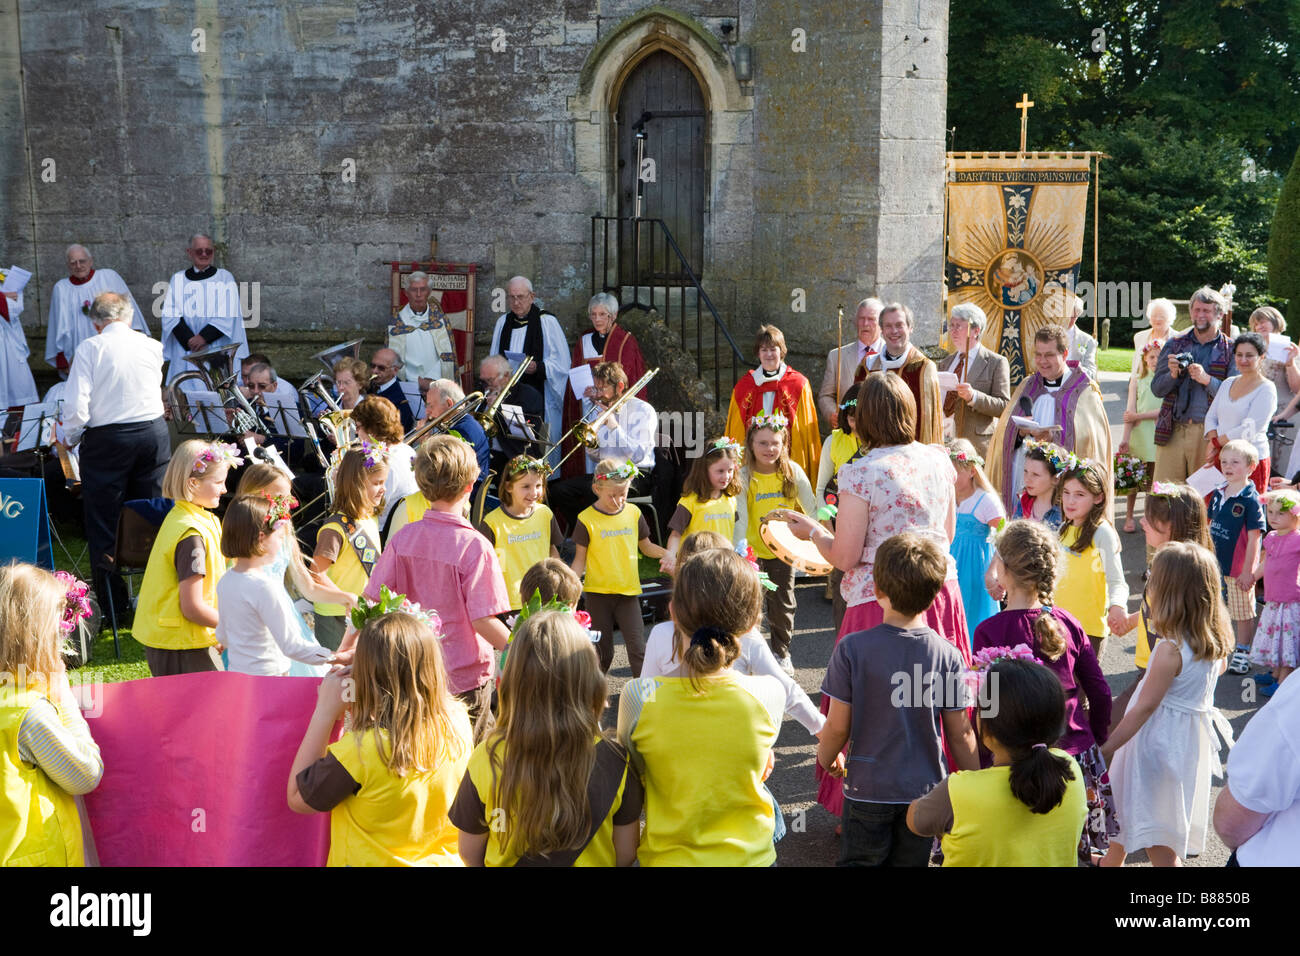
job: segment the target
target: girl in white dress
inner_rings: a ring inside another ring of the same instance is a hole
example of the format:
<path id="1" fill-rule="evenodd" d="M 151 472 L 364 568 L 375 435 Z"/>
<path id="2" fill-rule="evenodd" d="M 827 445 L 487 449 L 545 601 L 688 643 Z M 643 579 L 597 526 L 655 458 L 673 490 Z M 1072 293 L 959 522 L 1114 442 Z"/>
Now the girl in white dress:
<path id="1" fill-rule="evenodd" d="M 1211 775 L 1223 776 L 1216 729 L 1231 746 L 1232 728 L 1214 705 L 1214 691 L 1233 645 L 1231 626 L 1221 592 L 1218 564 L 1213 554 L 1195 543 L 1175 542 L 1160 548 L 1153 561 L 1146 593 L 1150 634 L 1154 644 L 1150 662 L 1126 714 L 1101 750 L 1109 766 L 1120 829 L 1101 865 L 1121 866 L 1127 853 L 1145 848 L 1154 866 L 1180 866 L 1185 857 L 1203 852 L 1209 815 Z"/>

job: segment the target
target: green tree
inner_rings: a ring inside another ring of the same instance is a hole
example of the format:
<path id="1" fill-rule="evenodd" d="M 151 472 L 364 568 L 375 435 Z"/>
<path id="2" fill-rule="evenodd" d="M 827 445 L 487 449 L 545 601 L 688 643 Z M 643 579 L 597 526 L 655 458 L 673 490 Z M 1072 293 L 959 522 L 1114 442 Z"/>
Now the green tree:
<path id="1" fill-rule="evenodd" d="M 1278 197 L 1268 241 L 1268 283 L 1271 293 L 1279 298 L 1291 300 L 1300 299 L 1300 153 L 1298 151 Z"/>

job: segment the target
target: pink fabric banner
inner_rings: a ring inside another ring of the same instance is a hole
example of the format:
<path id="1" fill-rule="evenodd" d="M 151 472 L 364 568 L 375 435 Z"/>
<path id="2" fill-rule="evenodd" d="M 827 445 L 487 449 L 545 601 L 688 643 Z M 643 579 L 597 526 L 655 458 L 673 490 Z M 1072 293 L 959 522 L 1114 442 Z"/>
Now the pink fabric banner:
<path id="1" fill-rule="evenodd" d="M 86 718 L 101 751 L 106 771 L 98 788 L 84 798 L 101 866 L 321 866 L 326 860 L 329 843 L 329 813 L 304 816 L 289 810 L 285 792 L 291 765 L 316 704 L 318 677 L 261 677 L 230 673 L 201 673 L 101 685 L 93 689 L 100 698 Z"/>

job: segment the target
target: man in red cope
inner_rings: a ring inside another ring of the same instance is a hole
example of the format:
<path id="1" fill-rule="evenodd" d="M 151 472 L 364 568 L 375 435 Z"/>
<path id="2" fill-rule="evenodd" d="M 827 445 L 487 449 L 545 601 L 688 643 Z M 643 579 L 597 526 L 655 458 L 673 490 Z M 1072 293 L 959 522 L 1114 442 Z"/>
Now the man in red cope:
<path id="1" fill-rule="evenodd" d="M 877 354 L 867 357 L 860 367 L 854 381 L 860 381 L 872 372 L 887 371 L 899 375 L 913 393 L 917 409 L 916 440 L 925 444 L 943 444 L 942 425 L 942 403 L 935 364 L 910 343 L 910 336 L 914 328 L 914 320 L 910 309 L 901 303 L 896 302 L 886 305 L 880 314 L 880 326 L 886 347 Z"/>
<path id="2" fill-rule="evenodd" d="M 741 377 L 734 387 L 729 408 L 726 429 L 726 435 L 743 446 L 750 421 L 759 412 L 778 412 L 785 416 L 789 424 L 790 437 L 789 458 L 803 469 L 806 475 L 816 476 L 820 454 L 820 436 L 815 403 L 809 382 L 803 375 L 784 363 L 787 350 L 783 333 L 775 326 L 763 324 L 758 331 L 754 345 L 760 366 Z"/>

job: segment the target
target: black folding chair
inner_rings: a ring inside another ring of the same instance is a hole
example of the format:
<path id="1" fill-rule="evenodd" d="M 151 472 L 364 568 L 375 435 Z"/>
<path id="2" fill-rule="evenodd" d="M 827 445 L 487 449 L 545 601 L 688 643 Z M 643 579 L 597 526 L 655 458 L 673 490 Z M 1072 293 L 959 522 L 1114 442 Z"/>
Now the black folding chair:
<path id="1" fill-rule="evenodd" d="M 128 599 L 133 609 L 135 604 L 132 576 L 144 574 L 153 545 L 163 521 L 172 504 L 168 499 L 155 498 L 126 501 L 119 516 L 113 552 L 105 558 L 105 572 L 119 574 L 126 584 Z M 108 599 L 108 613 L 117 658 L 121 658 L 118 615 L 113 596 L 113 588 L 110 581 L 105 589 Z"/>

